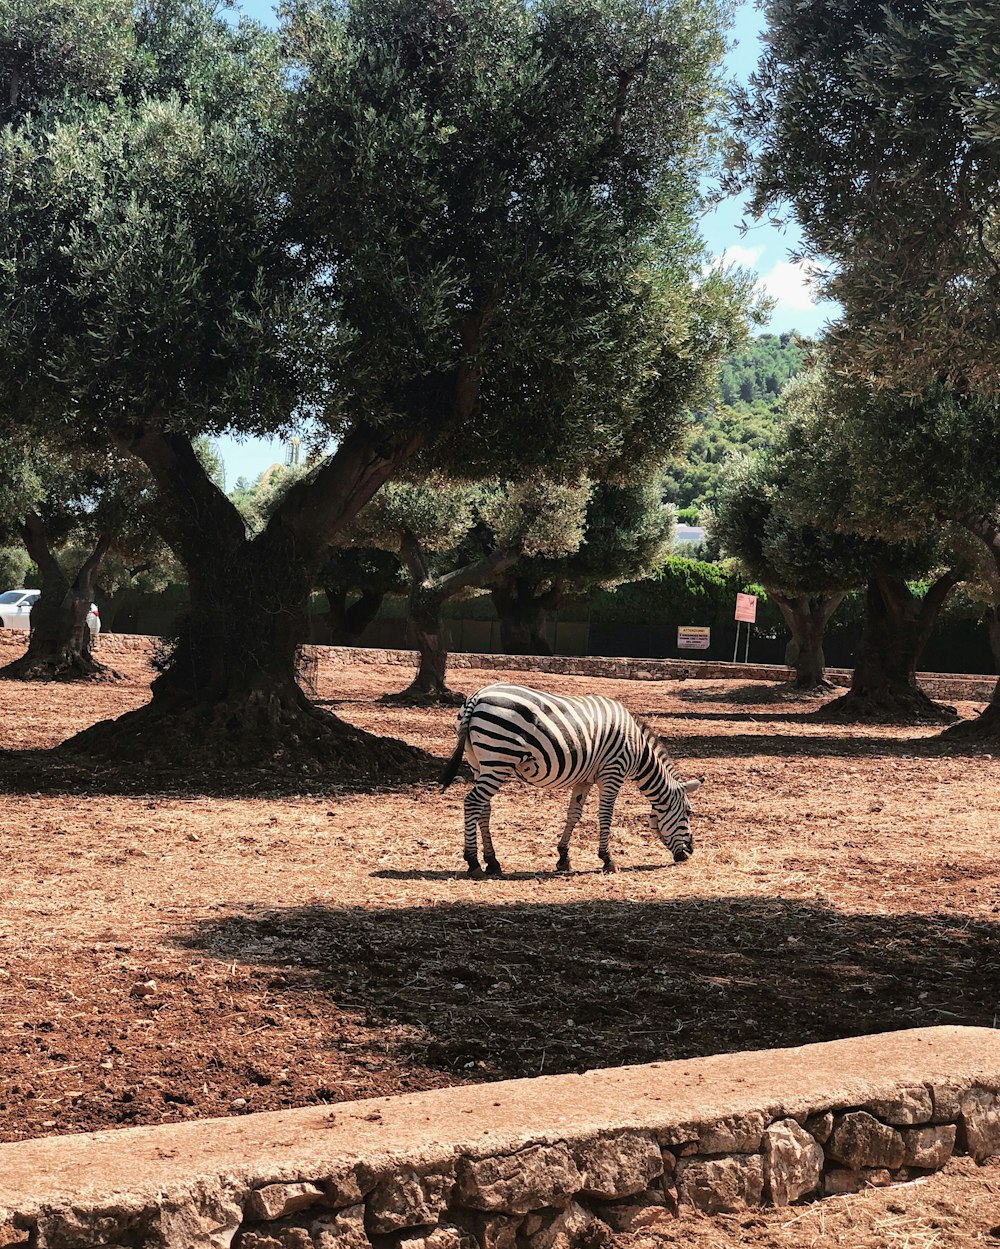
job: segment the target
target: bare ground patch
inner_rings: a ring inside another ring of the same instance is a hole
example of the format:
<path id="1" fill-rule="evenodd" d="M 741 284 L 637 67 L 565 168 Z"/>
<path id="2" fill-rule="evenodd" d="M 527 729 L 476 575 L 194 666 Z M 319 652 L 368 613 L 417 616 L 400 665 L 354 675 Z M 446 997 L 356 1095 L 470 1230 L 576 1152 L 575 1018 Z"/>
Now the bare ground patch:
<path id="1" fill-rule="evenodd" d="M 462 783 L 441 795 L 430 785 L 362 792 L 281 769 L 218 789 L 133 765 L 62 771 L 41 753 L 81 727 L 139 705 L 149 695 L 146 663 L 139 653 L 114 657 L 126 681 L 83 687 L 4 683 L 0 782 L 6 790 L 0 907 L 0 1140 L 359 1098 L 454 1083 L 783 1045 L 938 1022 L 995 1025 L 1000 1003 L 1000 875 L 997 764 L 988 748 L 943 744 L 936 729 L 818 724 L 810 716 L 816 700 L 752 700 L 746 682 L 629 682 L 537 674 L 532 683 L 555 692 L 603 692 L 621 699 L 671 740 L 681 773 L 708 777 L 694 801 L 695 858 L 678 868 L 649 836 L 640 797 L 628 789 L 619 801 L 615 836 L 620 875 L 597 873 L 595 812 L 589 809 L 575 840 L 572 876 L 553 873 L 565 799 L 508 786 L 495 801 L 495 842 L 507 875 L 499 881 L 468 880 L 461 858 Z M 902 1190 L 862 1195 L 788 1225 L 789 1212 L 677 1226 L 693 1245 L 1000 1244 L 995 1170 L 963 1166 L 961 1173 Z M 453 710 L 389 707 L 375 700 L 405 683 L 401 668 L 321 669 L 317 695 L 347 721 L 445 756 L 453 744 Z M 455 671 L 467 691 L 516 673 Z"/>

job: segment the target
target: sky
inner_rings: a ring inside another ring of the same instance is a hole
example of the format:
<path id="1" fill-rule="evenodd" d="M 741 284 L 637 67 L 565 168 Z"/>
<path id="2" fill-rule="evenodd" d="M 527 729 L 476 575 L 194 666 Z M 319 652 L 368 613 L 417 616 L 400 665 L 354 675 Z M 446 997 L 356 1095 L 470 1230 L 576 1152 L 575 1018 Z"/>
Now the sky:
<path id="1" fill-rule="evenodd" d="M 780 229 L 768 223 L 746 220 L 747 230 L 740 229 L 745 215 L 741 199 L 729 199 L 714 207 L 702 221 L 702 233 L 712 254 L 726 264 L 737 264 L 758 274 L 760 286 L 776 301 L 769 322 L 760 330 L 780 333 L 796 329 L 809 336 L 818 333 L 835 312 L 837 306 L 829 301 L 813 302 L 803 270 L 788 259 L 800 239 L 794 225 Z M 272 464 L 284 462 L 286 445 L 279 440 L 245 439 L 239 442 L 229 436 L 217 440 L 226 469 L 227 487 L 231 488 L 241 476 L 251 481 Z M 745 83 L 757 62 L 761 45 L 760 34 L 763 18 L 752 0 L 744 0 L 737 7 L 730 35 L 731 45 L 726 64 L 730 76 Z M 275 13 L 269 0 L 241 0 L 240 9 L 250 17 L 268 24 L 275 23 Z"/>

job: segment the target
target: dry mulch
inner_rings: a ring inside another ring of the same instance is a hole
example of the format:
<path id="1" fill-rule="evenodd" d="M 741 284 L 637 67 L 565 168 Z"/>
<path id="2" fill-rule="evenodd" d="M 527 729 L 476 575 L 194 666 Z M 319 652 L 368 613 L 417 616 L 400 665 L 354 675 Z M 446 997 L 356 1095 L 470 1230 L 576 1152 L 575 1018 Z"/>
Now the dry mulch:
<path id="1" fill-rule="evenodd" d="M 2 683 L 0 782 L 7 790 L 0 919 L 0 1140 L 345 1100 L 450 1084 L 784 1045 L 942 1022 L 995 1026 L 1000 1005 L 1000 878 L 997 765 L 990 747 L 942 743 L 936 729 L 817 724 L 815 699 L 773 701 L 768 687 L 728 682 L 628 681 L 536 674 L 532 683 L 557 693 L 598 692 L 618 697 L 672 740 L 680 772 L 708 777 L 695 799 L 696 857 L 678 868 L 648 832 L 637 792 L 623 792 L 616 817 L 617 876 L 599 874 L 593 806 L 576 836 L 570 877 L 553 874 L 565 799 L 510 786 L 495 801 L 494 831 L 504 879 L 468 880 L 461 858 L 462 781 L 442 795 L 431 785 L 362 792 L 334 777 L 297 779 L 289 765 L 218 784 L 133 765 L 72 765 L 43 753 L 78 729 L 143 703 L 150 672 L 141 652 L 113 655 L 125 681 L 78 686 Z M 967 1166 L 919 1185 L 736 1220 L 683 1220 L 676 1233 L 695 1246 L 1000 1244 L 999 1170 Z M 376 700 L 402 687 L 409 674 L 401 668 L 319 666 L 318 698 L 351 724 L 403 739 L 443 759 L 453 746 L 454 709 L 388 707 Z M 524 681 L 524 673 L 455 671 L 468 692 L 496 678 Z"/>

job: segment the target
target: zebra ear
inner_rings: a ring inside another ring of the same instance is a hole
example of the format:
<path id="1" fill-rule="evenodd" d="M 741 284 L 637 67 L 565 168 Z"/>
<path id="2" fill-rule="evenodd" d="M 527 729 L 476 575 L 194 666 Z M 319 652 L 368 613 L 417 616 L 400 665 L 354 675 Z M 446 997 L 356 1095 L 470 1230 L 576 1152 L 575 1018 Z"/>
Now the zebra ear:
<path id="1" fill-rule="evenodd" d="M 682 782 L 682 789 L 687 793 L 692 793 L 701 787 L 705 780 L 706 779 L 702 777 Z"/>

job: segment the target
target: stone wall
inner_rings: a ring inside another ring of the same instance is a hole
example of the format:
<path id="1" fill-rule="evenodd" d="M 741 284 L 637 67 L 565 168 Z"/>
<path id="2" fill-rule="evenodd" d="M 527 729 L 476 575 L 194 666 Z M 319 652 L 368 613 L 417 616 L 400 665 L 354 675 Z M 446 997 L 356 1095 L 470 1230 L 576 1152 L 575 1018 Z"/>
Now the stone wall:
<path id="1" fill-rule="evenodd" d="M 740 680 L 778 683 L 791 680 L 793 670 L 783 665 L 729 663 L 694 659 L 676 660 L 588 656 L 511 656 L 489 653 L 453 653 L 449 657 L 450 669 L 499 669 L 507 671 L 541 672 L 638 680 Z M 385 665 L 415 667 L 418 657 L 416 651 L 352 647 L 304 646 L 303 653 L 321 666 Z M 918 673 L 918 682 L 931 697 L 989 701 L 996 677 L 977 675 Z M 99 653 L 107 661 L 116 652 L 151 651 L 156 640 L 145 635 L 101 634 L 98 643 Z M 834 684 L 846 687 L 850 683 L 851 671 L 846 669 L 827 669 L 827 678 Z"/>
<path id="2" fill-rule="evenodd" d="M 981 1161 L 1000 1152 L 1000 1036 L 992 1029 L 939 1027 L 806 1046 L 440 1090 L 407 1096 L 166 1126 L 33 1140 L 0 1147 L 0 1246 L 43 1249 L 393 1249 L 596 1249 L 617 1231 L 664 1231 L 685 1207 L 712 1214 L 768 1204 L 783 1205 L 913 1178 L 942 1168 L 956 1151 Z"/>

